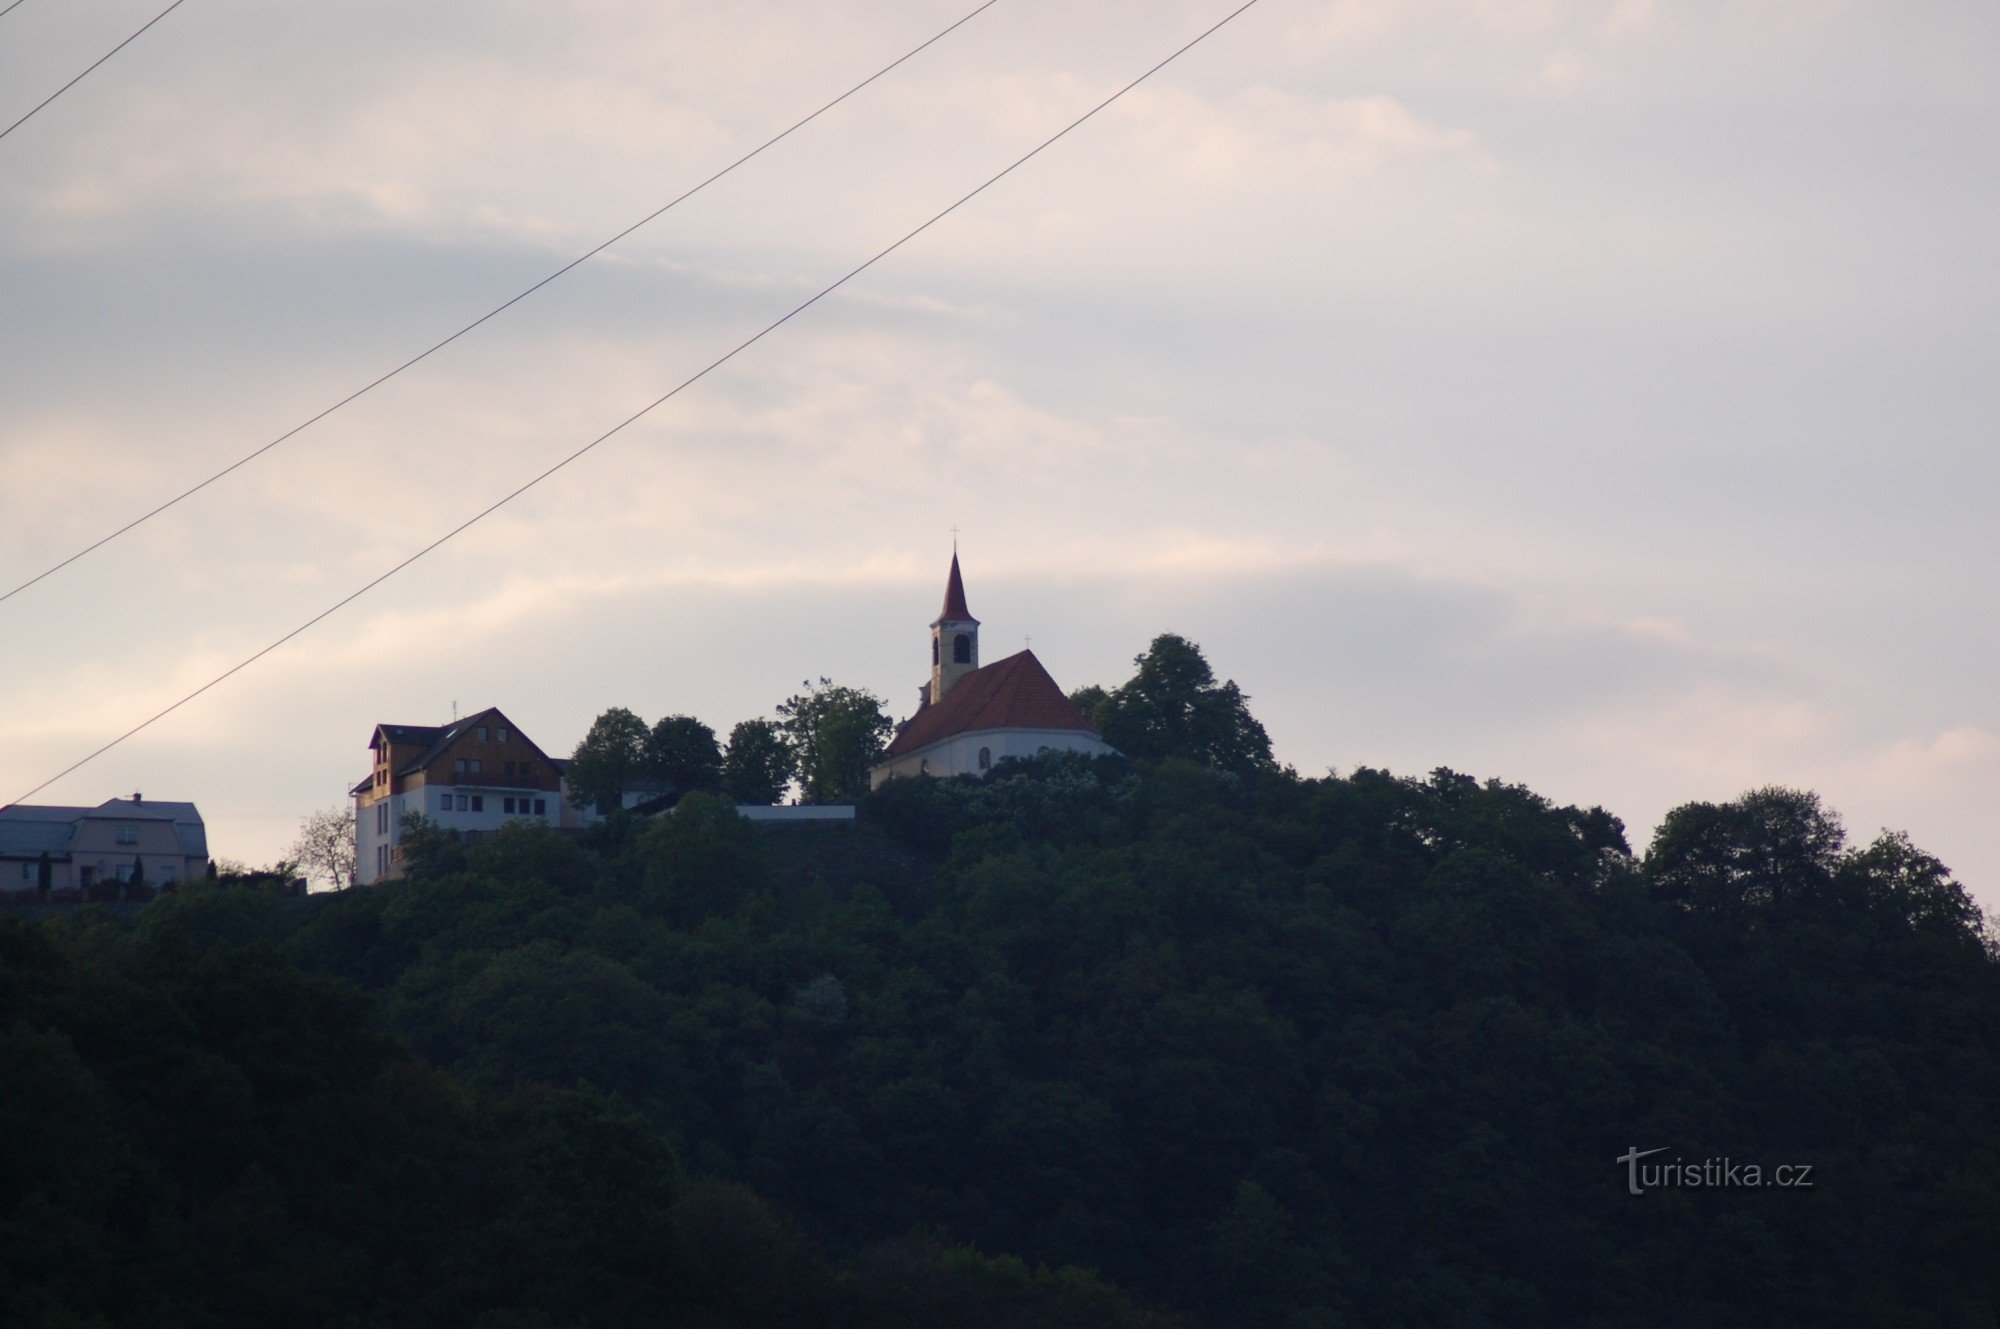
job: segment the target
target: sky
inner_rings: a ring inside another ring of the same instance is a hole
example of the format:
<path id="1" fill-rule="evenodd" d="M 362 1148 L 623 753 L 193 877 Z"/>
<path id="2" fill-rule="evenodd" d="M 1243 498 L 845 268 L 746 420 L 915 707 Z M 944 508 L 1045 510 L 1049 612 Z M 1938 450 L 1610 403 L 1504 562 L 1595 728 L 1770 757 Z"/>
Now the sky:
<path id="1" fill-rule="evenodd" d="M 1996 701 L 1994 243 L 2000 231 L 2000 8 L 1975 0 L 1263 0 L 1198 48 L 944 222 L 553 478 L 284 647 L 32 800 L 89 804 L 132 792 L 198 803 L 219 856 L 266 863 L 367 772 L 371 729 L 498 706 L 547 751 L 564 756 L 604 708 L 696 715 L 724 732 L 824 675 L 912 709 L 955 536 L 989 662 L 1028 642 L 1062 685 L 1117 684 L 1161 631 L 1196 640 L 1302 773 L 1451 768 L 1619 814 L 1639 850 L 1669 808 L 1776 784 L 1815 789 L 1860 842 L 1899 828 L 2000 910 L 2000 701 Z M 310 6 L 190 0 L 0 143 L 0 580 L 10 587 L 303 421 L 614 234 L 968 12 L 975 1 L 353 0 Z M 0 605 L 0 800 L 11 800 L 280 636 L 644 406 L 947 205 L 1229 11 L 1233 0 L 1004 0 L 833 112 L 487 325 L 166 514 Z M 163 8 L 159 0 L 28 0 L 0 19 L 0 125 L 12 121 Z"/>

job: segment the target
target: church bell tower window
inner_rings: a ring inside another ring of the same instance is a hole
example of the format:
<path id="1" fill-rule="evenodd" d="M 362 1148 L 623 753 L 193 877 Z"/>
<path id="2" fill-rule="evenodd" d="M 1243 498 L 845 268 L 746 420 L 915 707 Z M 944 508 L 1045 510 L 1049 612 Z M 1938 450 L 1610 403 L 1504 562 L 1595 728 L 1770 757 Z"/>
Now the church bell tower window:
<path id="1" fill-rule="evenodd" d="M 959 633 L 954 636 L 953 653 L 954 663 L 965 664 L 971 663 L 972 657 L 972 640 L 969 634 Z"/>

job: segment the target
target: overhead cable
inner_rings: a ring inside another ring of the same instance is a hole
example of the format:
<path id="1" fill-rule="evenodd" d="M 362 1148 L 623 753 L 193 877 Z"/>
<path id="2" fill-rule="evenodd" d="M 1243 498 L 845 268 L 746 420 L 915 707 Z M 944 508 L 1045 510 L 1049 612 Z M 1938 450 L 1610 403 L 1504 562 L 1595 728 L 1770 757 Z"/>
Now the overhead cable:
<path id="1" fill-rule="evenodd" d="M 1239 6 L 982 183 L 645 406 L 428 543 L 382 573 L 191 692 L 20 795 L 13 803 L 25 800 L 155 724 L 342 609 L 576 461 L 749 349 L 964 206 L 1136 88 L 1259 2 L 1246 0 Z"/>
<path id="2" fill-rule="evenodd" d="M 986 0 L 952 24 L 658 208 L 494 308 L 278 436 L 86 546 L 0 594 L 2 603 L 196 494 L 431 356 L 653 221 L 855 95 L 995 5 L 1000 0 Z"/>
<path id="3" fill-rule="evenodd" d="M 186 0 L 174 0 L 166 8 L 51 94 L 21 117 L 0 132 L 0 140 L 5 138 L 132 42 L 182 4 Z M 10 11 L 21 0 L 15 0 L 15 4 L 8 7 Z"/>

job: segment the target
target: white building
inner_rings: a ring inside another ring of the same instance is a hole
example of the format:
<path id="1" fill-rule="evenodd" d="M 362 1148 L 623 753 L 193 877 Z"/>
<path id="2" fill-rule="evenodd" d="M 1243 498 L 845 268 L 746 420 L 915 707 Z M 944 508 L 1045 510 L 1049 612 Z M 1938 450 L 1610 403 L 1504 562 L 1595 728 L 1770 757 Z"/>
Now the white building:
<path id="1" fill-rule="evenodd" d="M 495 707 L 445 726 L 377 725 L 370 742 L 374 765 L 370 777 L 355 786 L 356 884 L 369 885 L 401 875 L 402 817 L 413 812 L 444 828 L 473 833 L 495 830 L 511 820 L 530 820 L 552 825 L 581 824 L 582 815 L 566 805 L 559 761 L 549 757 Z"/>
<path id="2" fill-rule="evenodd" d="M 1102 756 L 1113 752 L 1061 690 L 1033 653 L 1027 649 L 985 667 L 979 666 L 978 623 L 967 607 L 959 562 L 954 551 L 942 612 L 931 625 L 932 676 L 922 691 L 917 712 L 902 724 L 871 775 L 871 788 L 897 776 L 985 774 L 1001 760 L 1053 751 L 1073 751 Z"/>

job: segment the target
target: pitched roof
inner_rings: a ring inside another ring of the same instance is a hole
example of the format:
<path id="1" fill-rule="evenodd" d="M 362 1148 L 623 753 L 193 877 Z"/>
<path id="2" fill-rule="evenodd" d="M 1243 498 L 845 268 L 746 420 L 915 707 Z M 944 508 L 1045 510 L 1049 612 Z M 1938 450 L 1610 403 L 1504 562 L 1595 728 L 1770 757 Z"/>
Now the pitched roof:
<path id="1" fill-rule="evenodd" d="M 33 857 L 44 852 L 57 855 L 67 853 L 75 821 L 94 809 L 69 806 L 11 805 L 0 809 L 0 855 L 11 857 Z"/>
<path id="2" fill-rule="evenodd" d="M 172 823 L 184 855 L 205 857 L 207 853 L 205 826 L 196 806 L 190 802 L 125 799 L 114 798 L 84 813 L 85 818 L 126 820 L 130 819 L 163 820 Z"/>
<path id="3" fill-rule="evenodd" d="M 25 857 L 47 852 L 53 855 L 68 852 L 78 822 L 85 820 L 164 821 L 172 825 L 184 855 L 207 856 L 205 828 L 195 804 L 183 802 L 141 801 L 117 798 L 95 807 L 15 805 L 0 809 L 0 856 Z"/>
<path id="4" fill-rule="evenodd" d="M 481 724 L 508 729 L 514 738 L 548 761 L 552 760 L 497 707 L 489 707 L 444 726 L 426 726 L 379 724 L 375 733 L 386 736 L 395 745 L 423 745 L 422 751 L 402 764 L 394 773 L 398 778 L 424 769 L 460 738 Z"/>
<path id="5" fill-rule="evenodd" d="M 400 745 L 421 744 L 427 746 L 434 741 L 444 727 L 389 724 L 377 725 L 377 732 L 383 735 L 393 744 Z"/>
<path id="6" fill-rule="evenodd" d="M 894 758 L 960 733 L 1001 729 L 1057 729 L 1096 733 L 1030 650 L 1025 650 L 961 676 L 940 702 L 922 708 L 903 725 L 884 753 L 884 759 Z"/>
<path id="7" fill-rule="evenodd" d="M 960 622 L 979 623 L 971 615 L 967 606 L 958 557 L 954 550 L 947 583 L 944 604 L 939 617 L 933 624 L 945 622 Z"/>

